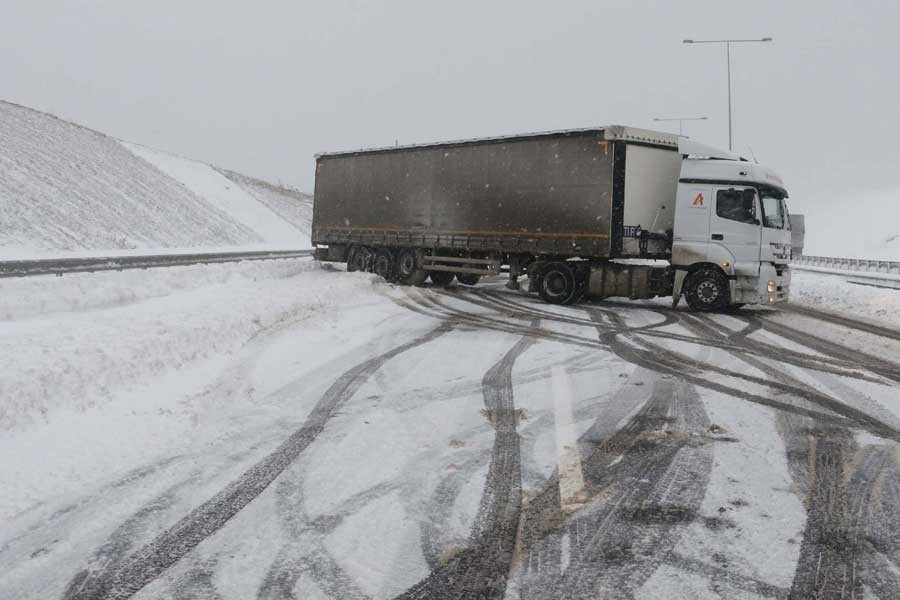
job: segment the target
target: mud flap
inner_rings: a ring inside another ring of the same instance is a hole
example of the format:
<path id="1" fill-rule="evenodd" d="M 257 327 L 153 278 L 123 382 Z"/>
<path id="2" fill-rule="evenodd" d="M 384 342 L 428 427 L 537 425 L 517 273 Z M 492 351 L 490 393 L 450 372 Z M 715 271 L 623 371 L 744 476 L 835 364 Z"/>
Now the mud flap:
<path id="1" fill-rule="evenodd" d="M 675 270 L 675 273 L 672 294 L 672 308 L 676 308 L 682 296 L 682 292 L 683 284 L 688 272 L 682 269 Z"/>

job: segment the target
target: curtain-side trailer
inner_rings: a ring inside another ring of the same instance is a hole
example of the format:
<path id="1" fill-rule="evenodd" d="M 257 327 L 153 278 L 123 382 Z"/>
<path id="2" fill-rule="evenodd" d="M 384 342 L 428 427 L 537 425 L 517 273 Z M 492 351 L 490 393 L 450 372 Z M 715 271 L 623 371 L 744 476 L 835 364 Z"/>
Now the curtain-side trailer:
<path id="1" fill-rule="evenodd" d="M 743 304 L 787 300 L 789 285 L 790 234 L 784 201 L 787 193 L 778 175 L 740 158 L 669 134 L 619 126 L 317 155 L 312 236 L 319 259 L 346 262 L 349 270 L 372 271 L 390 280 L 418 286 L 428 279 L 441 286 L 456 280 L 472 286 L 480 277 L 508 270 L 512 287 L 526 273 L 530 289 L 551 303 L 570 303 L 583 296 L 643 298 L 672 295 L 675 302 L 684 294 L 693 309 L 712 310 Z"/>

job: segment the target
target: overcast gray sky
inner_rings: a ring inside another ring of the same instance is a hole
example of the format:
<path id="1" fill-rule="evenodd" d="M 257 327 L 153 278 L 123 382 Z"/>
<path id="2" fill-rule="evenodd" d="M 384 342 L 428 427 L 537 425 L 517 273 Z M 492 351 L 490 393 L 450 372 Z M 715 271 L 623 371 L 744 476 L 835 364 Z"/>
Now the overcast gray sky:
<path id="1" fill-rule="evenodd" d="M 900 122 L 897 73 L 900 69 L 900 2 L 689 2 L 421 0 L 365 1 L 344 0 L 235 2 L 219 0 L 0 0 L 0 98 L 45 110 L 110 134 L 311 191 L 315 152 L 333 150 L 616 123 L 652 127 L 654 116 L 707 115 L 710 121 L 687 124 L 687 133 L 703 142 L 727 145 L 725 55 L 721 46 L 681 44 L 682 38 L 775 37 L 775 43 L 738 46 L 733 49 L 735 148 L 743 152 L 750 146 L 760 160 L 782 172 L 792 192 L 794 210 L 805 210 L 814 202 L 837 203 L 858 191 L 897 188 Z"/>

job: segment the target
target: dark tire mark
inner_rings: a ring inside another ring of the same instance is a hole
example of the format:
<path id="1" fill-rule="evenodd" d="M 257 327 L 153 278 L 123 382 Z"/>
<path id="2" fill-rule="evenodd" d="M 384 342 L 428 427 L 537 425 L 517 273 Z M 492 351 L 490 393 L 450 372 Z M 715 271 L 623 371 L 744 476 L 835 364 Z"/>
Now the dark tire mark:
<path id="1" fill-rule="evenodd" d="M 884 561 L 891 562 L 885 554 L 874 551 L 874 545 L 866 540 L 878 537 L 880 545 L 900 550 L 900 544 L 886 536 L 878 521 L 891 520 L 900 527 L 900 517 L 895 503 L 877 519 L 871 515 L 881 510 L 883 495 L 880 481 L 888 463 L 896 469 L 896 460 L 888 460 L 888 454 L 897 455 L 894 448 L 870 447 L 860 452 L 850 429 L 824 426 L 790 414 L 778 413 L 779 430 L 785 443 L 790 471 L 798 487 L 804 492 L 807 520 L 794 579 L 789 597 L 795 599 L 818 598 L 862 598 L 864 584 L 890 593 L 880 597 L 899 597 L 900 585 L 895 565 L 885 569 Z M 735 353 L 737 358 L 779 380 L 797 386 L 805 385 L 766 362 Z M 695 318 L 686 325 L 702 332 L 715 334 L 715 328 Z"/>
<path id="2" fill-rule="evenodd" d="M 808 347 L 827 356 L 839 359 L 847 360 L 850 356 L 859 365 L 895 383 L 900 383 L 900 366 L 896 363 L 850 348 L 783 324 L 764 317 L 762 321 L 764 330 L 794 342 Z"/>
<path id="3" fill-rule="evenodd" d="M 900 341 L 900 331 L 887 327 L 881 326 L 871 323 L 803 306 L 788 304 L 782 310 L 786 312 L 793 312 L 841 326 L 865 332 L 897 341 Z"/>
<path id="4" fill-rule="evenodd" d="M 483 377 L 484 404 L 495 430 L 490 462 L 482 496 L 470 536 L 470 544 L 447 561 L 423 580 L 399 596 L 403 599 L 498 599 L 503 597 L 515 547 L 522 497 L 520 439 L 517 429 L 518 416 L 516 412 L 513 395 L 512 372 L 515 361 L 535 341 L 530 337 L 522 337 Z M 535 320 L 531 327 L 538 328 L 539 323 Z"/>
<path id="5" fill-rule="evenodd" d="M 290 540 L 283 544 L 260 586 L 257 597 L 261 600 L 295 600 L 297 596 L 294 591 L 301 577 L 306 576 L 322 590 L 328 590 L 332 597 L 365 600 L 368 596 L 358 588 L 349 575 L 344 572 L 326 548 L 324 539 L 342 524 L 343 520 L 371 502 L 394 492 L 403 491 L 400 484 L 384 483 L 365 490 L 346 499 L 331 513 L 313 518 L 305 511 L 304 478 L 300 473 L 282 478 L 276 488 L 276 505 L 278 514 Z"/>
<path id="6" fill-rule="evenodd" d="M 806 355 L 773 345 L 757 342 L 752 345 L 738 345 L 731 342 L 729 337 L 722 338 L 696 337 L 658 330 L 684 319 L 685 313 L 634 304 L 631 308 L 639 308 L 661 316 L 664 321 L 636 327 L 627 327 L 620 317 L 613 329 L 620 334 L 642 331 L 649 337 L 679 341 L 694 345 L 712 346 L 727 350 L 735 350 L 764 357 L 776 356 L 783 361 L 810 369 L 828 372 L 852 378 L 880 381 L 863 373 L 852 370 L 864 366 L 845 358 L 838 358 Z M 564 323 L 593 327 L 604 326 L 601 323 L 553 313 L 517 303 L 498 294 L 489 292 L 469 293 L 452 293 L 448 291 L 444 294 L 470 303 L 520 316 L 528 315 Z M 587 305 L 582 308 L 607 316 L 609 319 L 618 318 L 618 314 L 604 307 Z M 479 296 L 484 300 L 477 300 L 472 296 Z"/>
<path id="7" fill-rule="evenodd" d="M 685 380 L 693 384 L 752 402 L 784 411 L 812 417 L 820 421 L 844 426 L 847 419 L 771 398 L 747 392 L 739 388 L 704 378 L 703 373 L 716 373 L 729 378 L 739 379 L 807 399 L 815 400 L 829 408 L 834 407 L 844 412 L 849 412 L 848 418 L 859 419 L 858 424 L 878 436 L 900 438 L 900 433 L 868 415 L 852 409 L 814 390 L 728 370 L 716 365 L 696 360 L 645 341 L 639 342 L 644 349 L 623 342 L 619 337 L 628 333 L 641 333 L 663 324 L 653 324 L 632 328 L 626 327 L 619 314 L 601 309 L 584 307 L 594 315 L 604 314 L 614 325 L 615 329 L 607 329 L 603 323 L 598 322 L 602 331 L 599 342 L 584 337 L 521 326 L 489 317 L 477 316 L 442 304 L 438 297 L 418 301 L 427 307 L 427 300 L 434 304 L 434 309 L 447 311 L 443 316 L 451 316 L 462 323 L 469 322 L 479 327 L 520 334 L 577 346 L 584 346 L 611 350 L 624 361 Z"/>
<path id="8" fill-rule="evenodd" d="M 733 570 L 721 568 L 705 562 L 673 553 L 670 553 L 665 562 L 684 571 L 702 574 L 711 581 L 716 582 L 720 585 L 747 592 L 769 598 L 784 599 L 788 598 L 790 590 L 785 588 L 779 587 L 757 579 L 743 575 Z M 721 593 L 718 594 L 725 598 L 730 597 Z"/>
<path id="9" fill-rule="evenodd" d="M 529 503 L 524 515 L 521 535 L 523 571 L 520 589 L 522 598 L 594 598 L 615 592 L 616 597 L 630 597 L 662 563 L 677 542 L 680 526 L 696 518 L 712 465 L 711 451 L 689 435 L 705 430 L 709 423 L 692 385 L 671 380 L 656 379 L 650 398 L 622 429 L 603 439 L 587 435 L 582 437 L 583 465 L 587 495 L 585 507 L 571 517 L 560 508 L 558 478 L 554 477 Z"/>
<path id="10" fill-rule="evenodd" d="M 74 590 L 71 585 L 64 596 L 66 600 L 79 600 L 108 598 L 124 599 L 132 596 L 223 526 L 235 515 L 268 487 L 271 482 L 312 443 L 338 409 L 388 360 L 410 349 L 432 341 L 450 330 L 450 325 L 442 324 L 431 332 L 361 363 L 341 375 L 317 403 L 301 428 L 297 430 L 271 454 L 257 463 L 223 490 L 187 515 L 146 545 L 114 566 L 91 574 L 79 582 L 78 589 Z"/>
<path id="11" fill-rule="evenodd" d="M 860 551 L 859 543 L 849 526 L 848 511 L 847 468 L 856 450 L 850 431 L 843 429 L 826 428 L 813 430 L 808 433 L 806 446 L 792 460 L 805 461 L 808 467 L 807 521 L 796 571 L 790 595 L 791 599 L 820 598 L 860 598 L 863 594 L 862 582 L 857 564 Z"/>
<path id="12" fill-rule="evenodd" d="M 193 561 L 190 565 L 176 580 L 173 585 L 172 599 L 177 600 L 221 600 L 222 596 L 218 593 L 214 581 L 214 575 L 218 562 L 214 559 Z"/>

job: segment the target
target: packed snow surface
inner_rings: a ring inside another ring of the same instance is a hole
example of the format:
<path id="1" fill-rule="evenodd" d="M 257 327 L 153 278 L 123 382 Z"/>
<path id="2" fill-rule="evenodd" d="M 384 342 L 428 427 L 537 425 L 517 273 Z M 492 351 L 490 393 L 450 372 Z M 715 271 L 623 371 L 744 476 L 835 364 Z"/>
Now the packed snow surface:
<path id="1" fill-rule="evenodd" d="M 890 362 L 900 355 L 900 337 L 855 330 L 795 311 L 755 307 L 729 314 L 701 315 L 670 309 L 667 302 L 602 302 L 553 307 L 489 281 L 476 288 L 396 287 L 376 277 L 302 259 L 3 280 L 0 305 L 0 597 L 63 598 L 67 589 L 109 589 L 112 597 L 222 597 L 392 598 L 422 585 L 460 598 L 472 582 L 502 582 L 505 599 L 613 596 L 622 588 L 635 598 L 814 597 L 819 572 L 847 574 L 843 561 L 865 565 L 853 577 L 869 577 L 874 556 L 850 543 L 836 555 L 831 531 L 860 527 L 876 549 L 894 541 L 871 516 L 897 511 L 893 495 L 870 493 L 884 469 L 893 482 L 900 414 Z M 796 302 L 885 324 L 882 308 L 900 312 L 900 292 L 851 285 L 832 275 L 795 271 L 792 289 Z M 862 500 L 872 510 L 844 510 Z"/>
<path id="2" fill-rule="evenodd" d="M 791 303 L 810 307 L 888 325 L 900 330 L 900 289 L 885 288 L 855 283 L 853 273 L 819 273 L 794 268 L 792 272 L 791 291 Z M 889 283 L 897 282 L 896 276 L 884 276 Z M 878 274 L 860 273 L 859 276 L 874 276 Z"/>

